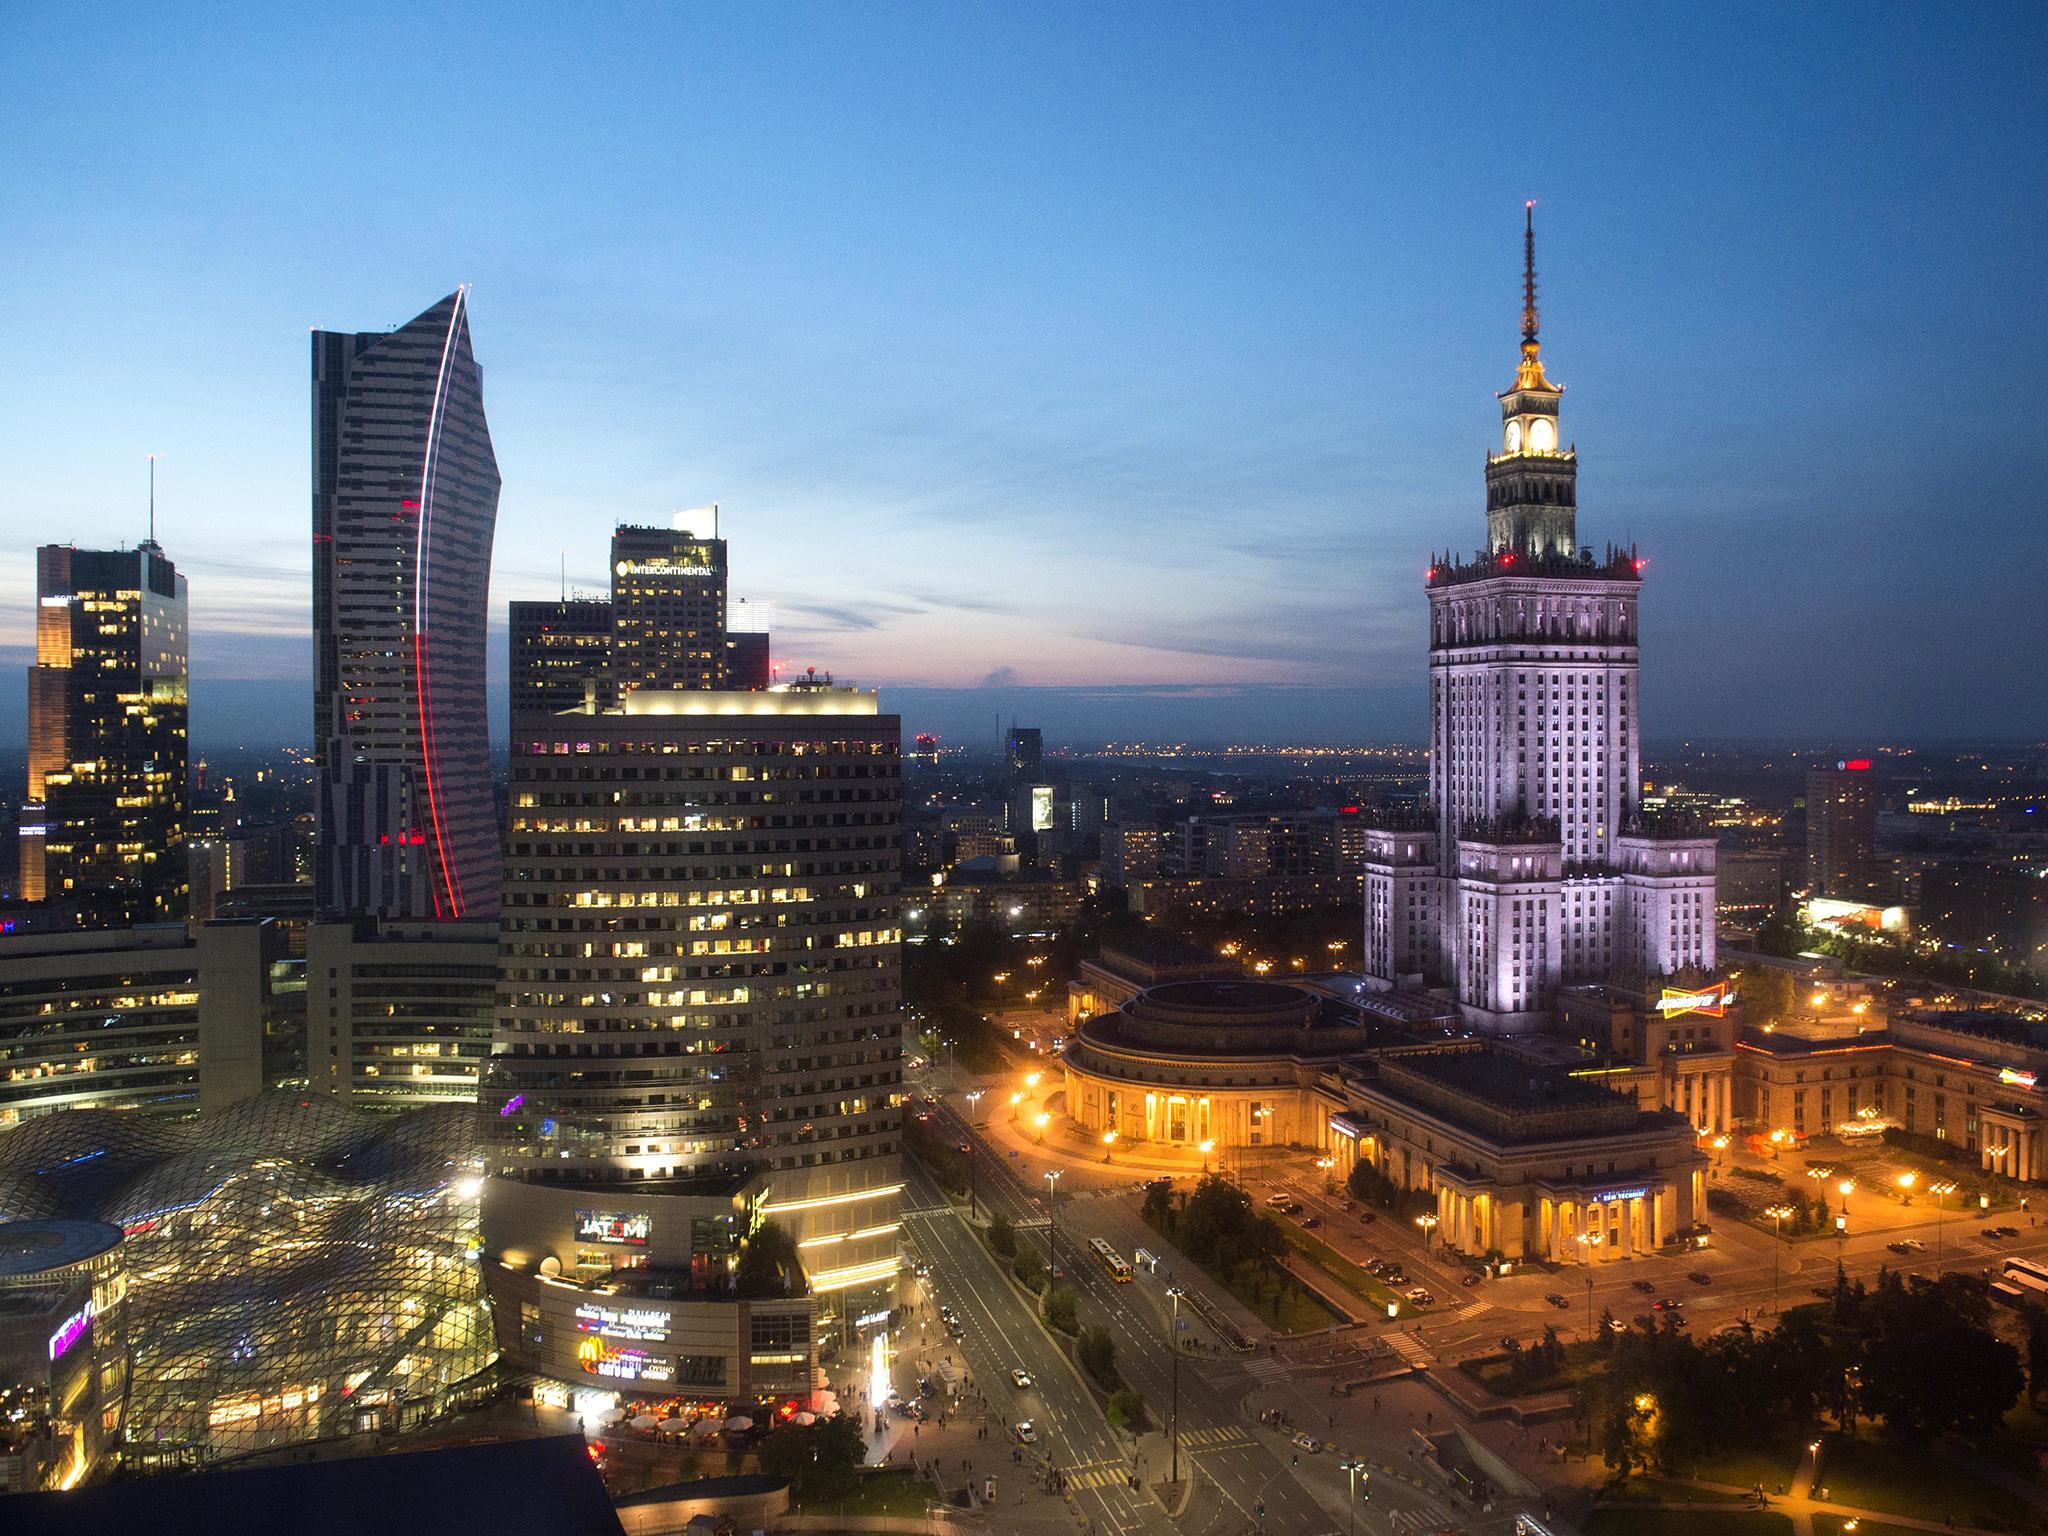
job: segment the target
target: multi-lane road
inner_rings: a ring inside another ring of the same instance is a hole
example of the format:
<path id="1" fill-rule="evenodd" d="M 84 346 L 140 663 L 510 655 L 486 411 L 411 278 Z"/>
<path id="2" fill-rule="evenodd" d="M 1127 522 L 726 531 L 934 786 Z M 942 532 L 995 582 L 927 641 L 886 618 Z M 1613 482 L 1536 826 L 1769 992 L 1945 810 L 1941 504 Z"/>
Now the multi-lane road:
<path id="1" fill-rule="evenodd" d="M 1076 1290 L 1083 1325 L 1106 1327 L 1116 1344 L 1118 1372 L 1144 1399 L 1161 1430 L 1177 1417 L 1182 1477 L 1196 1473 L 1211 1495 L 1198 1505 L 1197 1536 L 1232 1536 L 1251 1529 L 1305 1536 L 1350 1530 L 1350 1481 L 1333 1451 L 1298 1453 L 1277 1430 L 1260 1426 L 1245 1405 L 1255 1390 L 1286 1382 L 1290 1367 L 1270 1355 L 1243 1358 L 1215 1348 L 1189 1308 L 1182 1306 L 1183 1338 L 1201 1338 L 1212 1346 L 1200 1354 L 1179 1354 L 1177 1411 L 1168 1280 L 1141 1268 L 1131 1282 L 1118 1284 L 1085 1245 L 1088 1237 L 1102 1237 L 1127 1258 L 1144 1245 L 1160 1246 L 1126 1199 L 1093 1194 L 1058 1198 L 1058 1258 L 1062 1279 Z M 1152 1527 L 1163 1518 L 1150 1495 L 1117 1485 L 1130 1472 L 1148 1486 L 1170 1476 L 1170 1446 L 1149 1436 L 1141 1449 L 1127 1436 L 1110 1432 L 1084 1386 L 960 1217 L 919 1170 L 912 1174 L 909 1234 L 964 1323 L 977 1381 L 1000 1380 L 1011 1418 L 1036 1414 L 1049 1452 L 1085 1511 L 1091 1494 L 1101 1505 L 1100 1523 L 1117 1532 Z M 976 1149 L 978 1194 L 983 1210 L 1002 1213 L 1027 1241 L 1046 1243 L 1052 1235 L 1042 1192 L 1029 1189 L 949 1106 L 940 1106 L 946 1129 Z M 1452 1522 L 1444 1503 L 1408 1479 L 1384 1476 L 1369 1485 L 1370 1499 L 1360 1530 L 1434 1530 Z M 1015 1363 L 1038 1379 L 1033 1393 L 1012 1393 L 1007 1372 Z M 1394 1458 L 1403 1454 L 1392 1435 L 1376 1450 L 1358 1445 L 1362 1455 Z"/>

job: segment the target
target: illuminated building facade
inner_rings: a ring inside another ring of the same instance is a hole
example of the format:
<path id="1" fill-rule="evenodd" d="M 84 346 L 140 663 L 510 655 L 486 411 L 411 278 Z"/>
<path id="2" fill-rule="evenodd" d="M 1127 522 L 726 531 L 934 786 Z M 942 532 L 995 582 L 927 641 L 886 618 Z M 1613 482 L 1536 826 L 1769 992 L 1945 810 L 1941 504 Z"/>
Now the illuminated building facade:
<path id="1" fill-rule="evenodd" d="M 784 1390 L 810 1370 L 810 1319 L 861 1312 L 891 1289 L 897 1269 L 900 1189 L 899 723 L 868 694 L 822 684 L 765 692 L 635 689 L 605 712 L 524 717 L 515 730 L 496 1034 L 478 1109 L 493 1142 L 483 1230 L 505 1350 L 540 1373 L 613 1390 L 737 1397 Z M 735 1296 L 730 1284 L 737 1245 L 765 1219 L 794 1237 L 811 1293 L 803 1299 Z M 659 1307 L 664 1338 L 608 1335 L 579 1308 Z M 711 1342 L 743 1334 L 752 1342 L 740 1354 Z"/>
<path id="2" fill-rule="evenodd" d="M 310 1087 L 368 1110 L 395 1111 L 437 1102 L 475 1103 L 481 1069 L 490 1051 L 496 993 L 498 932 L 497 923 L 438 923 L 356 918 L 311 923 L 306 936 L 307 1028 L 306 1063 Z"/>
<path id="3" fill-rule="evenodd" d="M 441 920 L 494 918 L 499 895 L 500 847 L 486 729 L 485 636 L 490 565 L 500 481 L 471 344 L 465 292 L 459 290 L 391 333 L 313 332 L 312 345 L 313 437 L 312 551 L 319 904 L 325 913 Z"/>
<path id="4" fill-rule="evenodd" d="M 1811 895 L 1862 901 L 1885 893 L 1876 851 L 1877 785 L 1870 759 L 1839 759 L 1834 766 L 1809 769 L 1806 782 L 1807 836 L 1807 881 Z"/>
<path id="5" fill-rule="evenodd" d="M 100 1456 L 132 1472 L 181 1469 L 278 1445 L 417 1427 L 452 1409 L 491 1400 L 500 1384 L 487 1370 L 496 1353 L 476 1250 L 480 1158 L 473 1107 L 442 1105 L 394 1118 L 372 1118 L 318 1096 L 276 1090 L 188 1122 L 97 1109 L 45 1117 L 0 1135 L 0 1222 L 101 1230 L 119 1243 L 105 1254 L 117 1267 L 93 1275 L 98 1314 L 70 1335 L 102 1365 Z M 118 1332 L 103 1333 L 110 1294 L 119 1293 Z M 7 1286 L 7 1261 L 0 1257 L 0 1297 Z"/>
<path id="6" fill-rule="evenodd" d="M 182 923 L 119 930 L 18 934 L 0 937 L 0 1130 L 62 1110 L 115 1109 L 181 1117 L 231 1104 L 263 1090 L 266 1035 L 277 1015 L 276 976 L 287 946 L 281 925 L 255 919 L 209 922 L 192 935 Z"/>
<path id="7" fill-rule="evenodd" d="M 37 551 L 38 597 L 35 664 L 29 669 L 28 783 L 22 817 L 21 886 L 24 899 L 47 901 L 78 926 L 99 927 L 182 920 L 188 915 L 187 804 L 188 628 L 186 582 L 153 539 L 132 550 L 93 551 L 48 544 Z"/>
<path id="8" fill-rule="evenodd" d="M 1745 1029 L 1737 1043 L 1736 1108 L 1761 1136 L 1780 1129 L 1797 1138 L 1835 1134 L 1866 1120 L 1951 1144 L 1971 1155 L 1981 1169 L 2024 1182 L 2048 1181 L 2048 1022 L 1989 1010 L 1902 1009 L 1880 1025 L 1785 1022 L 1769 1030 Z"/>
<path id="9" fill-rule="evenodd" d="M 613 639 L 611 657 L 613 688 L 621 695 L 637 690 L 710 689 L 724 687 L 727 628 L 727 545 L 717 534 L 717 507 L 675 514 L 671 528 L 619 524 L 611 541 Z"/>
<path id="10" fill-rule="evenodd" d="M 1502 447 L 1487 459 L 1488 549 L 1471 559 L 1439 558 L 1429 568 L 1432 809 L 1409 819 L 1383 813 L 1367 831 L 1365 973 L 1380 987 L 1448 983 L 1468 1024 L 1489 1033 L 1518 1034 L 1547 1024 L 1563 983 L 1711 968 L 1715 960 L 1714 839 L 1703 829 L 1647 817 L 1639 804 L 1640 718 L 1636 613 L 1644 562 L 1619 549 L 1596 558 L 1579 546 L 1575 522 L 1576 455 L 1559 437 L 1560 386 L 1548 380 L 1539 354 L 1532 225 L 1526 236 L 1522 356 L 1513 386 L 1501 395 Z"/>
<path id="11" fill-rule="evenodd" d="M 0 1214 L 0 1384 L 15 1411 L 0 1419 L 0 1493 L 71 1487 L 84 1478 L 105 1452 L 108 1430 L 117 1424 L 126 1384 L 125 1292 L 120 1227 L 99 1221 L 71 1219 L 14 1220 Z"/>

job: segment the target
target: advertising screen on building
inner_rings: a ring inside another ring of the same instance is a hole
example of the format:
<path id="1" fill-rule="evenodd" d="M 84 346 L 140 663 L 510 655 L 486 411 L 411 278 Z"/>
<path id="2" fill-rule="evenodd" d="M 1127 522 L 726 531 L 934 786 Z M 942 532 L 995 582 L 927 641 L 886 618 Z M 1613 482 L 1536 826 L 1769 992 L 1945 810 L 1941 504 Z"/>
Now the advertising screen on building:
<path id="1" fill-rule="evenodd" d="M 1049 831 L 1053 826 L 1053 809 L 1054 793 L 1053 786 L 1032 786 L 1030 793 L 1031 807 L 1031 829 L 1035 832 Z"/>
<path id="2" fill-rule="evenodd" d="M 576 1235 L 580 1241 L 639 1247 L 647 1246 L 651 1233 L 651 1220 L 645 1213 L 603 1211 L 579 1209 L 576 1213 Z"/>

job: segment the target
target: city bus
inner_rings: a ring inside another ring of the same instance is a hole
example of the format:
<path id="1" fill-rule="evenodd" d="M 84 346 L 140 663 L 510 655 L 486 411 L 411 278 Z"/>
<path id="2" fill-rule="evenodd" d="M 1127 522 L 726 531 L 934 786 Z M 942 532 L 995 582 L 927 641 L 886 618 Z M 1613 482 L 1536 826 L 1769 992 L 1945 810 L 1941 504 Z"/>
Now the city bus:
<path id="1" fill-rule="evenodd" d="M 1091 1238 L 1088 1245 L 1110 1273 L 1116 1283 L 1129 1283 L 1134 1275 L 1131 1267 L 1105 1239 Z"/>
<path id="2" fill-rule="evenodd" d="M 2009 1258 L 2004 1261 L 2002 1267 L 2005 1280 L 2035 1293 L 2048 1292 L 2048 1265 L 2021 1258 Z"/>

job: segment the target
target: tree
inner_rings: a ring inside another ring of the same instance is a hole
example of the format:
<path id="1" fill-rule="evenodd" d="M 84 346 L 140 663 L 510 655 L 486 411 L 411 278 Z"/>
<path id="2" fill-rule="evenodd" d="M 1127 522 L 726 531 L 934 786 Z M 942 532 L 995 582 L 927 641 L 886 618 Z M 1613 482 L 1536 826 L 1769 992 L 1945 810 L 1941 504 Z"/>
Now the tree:
<path id="1" fill-rule="evenodd" d="M 2027 1391 L 2030 1404 L 2037 1406 L 2041 1392 L 2048 1386 L 2048 1310 L 2035 1303 L 2030 1303 L 2024 1308 Z"/>
<path id="2" fill-rule="evenodd" d="M 1602 1311 L 1598 1330 L 1594 1343 L 1598 1352 L 1604 1355 L 1611 1353 L 1615 1331 L 1614 1325 L 1617 1321 L 1610 1306 L 1605 1306 Z"/>
<path id="3" fill-rule="evenodd" d="M 1077 1353 L 1080 1363 L 1097 1384 L 1106 1389 L 1112 1389 L 1119 1383 L 1115 1363 L 1116 1345 L 1107 1328 L 1097 1326 L 1081 1330 L 1077 1345 Z"/>
<path id="4" fill-rule="evenodd" d="M 1051 1327 L 1058 1331 L 1071 1334 L 1078 1330 L 1076 1295 L 1072 1288 L 1062 1285 L 1055 1285 L 1046 1295 L 1044 1303 L 1044 1318 Z"/>
<path id="5" fill-rule="evenodd" d="M 1887 1434 L 1906 1444 L 1920 1444 L 1950 1431 L 1980 1435 L 1995 1429 L 2026 1387 L 2018 1352 L 1987 1330 L 1982 1309 L 1974 1313 L 1953 1282 L 1906 1287 L 1897 1275 L 1885 1275 L 1864 1309 L 1867 1327 L 1859 1364 L 1864 1409 L 1883 1420 Z"/>
<path id="6" fill-rule="evenodd" d="M 1015 1255 L 1017 1247 L 1013 1228 L 1008 1218 L 999 1213 L 992 1214 L 987 1230 L 987 1238 L 990 1248 L 997 1254 L 1007 1259 Z"/>
<path id="7" fill-rule="evenodd" d="M 1755 1025 L 1780 1022 L 1792 1012 L 1796 988 L 1790 972 L 1771 966 L 1757 966 L 1742 973 L 1739 989 L 1745 1022 Z"/>
<path id="8" fill-rule="evenodd" d="M 852 1493 L 866 1449 L 858 1422 L 842 1414 L 807 1425 L 788 1423 L 777 1426 L 760 1442 L 759 1459 L 763 1474 L 789 1481 L 799 1502 L 835 1500 Z"/>
<path id="9" fill-rule="evenodd" d="M 757 1296 L 790 1295 L 802 1278 L 801 1263 L 794 1240 L 786 1229 L 772 1220 L 764 1222 L 753 1231 L 743 1246 L 734 1275 L 734 1286 L 742 1295 Z"/>
<path id="10" fill-rule="evenodd" d="M 1141 1212 L 1142 1218 L 1156 1229 L 1167 1230 L 1171 1221 L 1172 1180 L 1162 1178 L 1147 1181 Z"/>
<path id="11" fill-rule="evenodd" d="M 1146 1421 L 1144 1398 L 1137 1391 L 1126 1388 L 1114 1392 L 1109 1399 L 1107 1413 L 1109 1422 L 1112 1428 L 1136 1431 L 1142 1428 Z"/>
<path id="12" fill-rule="evenodd" d="M 1039 1289 L 1043 1279 L 1044 1265 L 1035 1249 L 1027 1247 L 1018 1252 L 1012 1266 L 1013 1273 L 1026 1288 L 1035 1292 Z"/>

